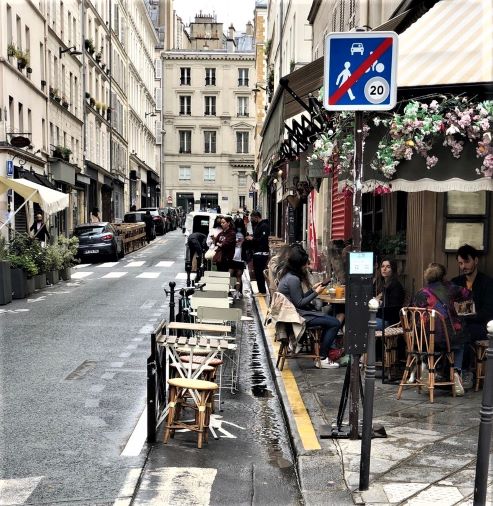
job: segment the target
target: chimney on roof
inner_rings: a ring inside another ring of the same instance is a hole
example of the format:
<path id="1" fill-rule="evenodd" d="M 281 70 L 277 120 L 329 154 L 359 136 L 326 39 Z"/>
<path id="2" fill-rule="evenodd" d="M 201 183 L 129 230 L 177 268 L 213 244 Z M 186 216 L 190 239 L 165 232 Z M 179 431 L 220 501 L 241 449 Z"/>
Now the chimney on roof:
<path id="1" fill-rule="evenodd" d="M 246 35 L 248 36 L 252 36 L 253 34 L 253 25 L 249 20 L 246 26 Z"/>
<path id="2" fill-rule="evenodd" d="M 228 38 L 230 39 L 234 39 L 235 37 L 235 29 L 232 23 L 229 27 L 228 32 Z"/>

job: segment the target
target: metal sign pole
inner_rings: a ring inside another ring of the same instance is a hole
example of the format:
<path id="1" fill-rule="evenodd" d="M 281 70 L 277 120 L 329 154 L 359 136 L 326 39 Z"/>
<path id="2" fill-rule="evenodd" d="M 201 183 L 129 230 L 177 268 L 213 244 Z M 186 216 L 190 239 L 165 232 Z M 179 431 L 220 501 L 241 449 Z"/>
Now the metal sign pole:
<path id="1" fill-rule="evenodd" d="M 354 156 L 353 183 L 353 204 L 352 229 L 353 251 L 361 251 L 361 230 L 362 208 L 362 185 L 361 181 L 363 162 L 363 111 L 356 111 L 355 116 L 354 139 L 355 137 Z M 350 409 L 349 413 L 350 439 L 359 439 L 359 403 L 360 371 L 359 366 L 361 354 L 351 354 L 350 396 Z"/>

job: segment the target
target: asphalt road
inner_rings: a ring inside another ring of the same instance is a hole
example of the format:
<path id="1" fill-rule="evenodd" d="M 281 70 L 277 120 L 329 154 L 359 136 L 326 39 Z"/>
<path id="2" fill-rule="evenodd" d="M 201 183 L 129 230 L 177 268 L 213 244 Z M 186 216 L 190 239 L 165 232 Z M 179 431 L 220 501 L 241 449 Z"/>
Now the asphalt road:
<path id="1" fill-rule="evenodd" d="M 173 279 L 179 287 L 184 285 L 184 236 L 176 230 L 116 263 L 83 264 L 76 269 L 72 280 L 38 292 L 31 297 L 0 308 L 0 504 L 71 504 L 78 505 L 119 504 L 190 504 L 188 495 L 182 491 L 195 487 L 198 475 L 204 483 L 201 504 L 300 504 L 300 498 L 290 450 L 280 410 L 263 356 L 263 349 L 256 321 L 250 324 L 244 338 L 242 389 L 233 397 L 226 397 L 220 420 L 224 429 L 219 440 L 211 440 L 206 448 L 197 451 L 191 435 L 180 434 L 168 445 L 157 444 L 152 449 L 140 443 L 136 428 L 145 407 L 146 371 L 150 331 L 168 311 L 163 289 Z M 251 311 L 250 303 L 245 303 L 245 311 Z"/>

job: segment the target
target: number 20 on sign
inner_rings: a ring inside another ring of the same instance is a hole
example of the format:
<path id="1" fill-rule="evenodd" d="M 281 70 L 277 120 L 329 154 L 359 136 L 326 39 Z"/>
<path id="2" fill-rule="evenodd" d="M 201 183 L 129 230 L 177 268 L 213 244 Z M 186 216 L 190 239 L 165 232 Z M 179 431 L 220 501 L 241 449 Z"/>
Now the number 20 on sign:
<path id="1" fill-rule="evenodd" d="M 324 94 L 324 107 L 328 110 L 390 110 L 395 106 L 397 90 L 396 78 L 398 35 L 394 32 L 339 32 L 329 34 L 325 39 Z"/>

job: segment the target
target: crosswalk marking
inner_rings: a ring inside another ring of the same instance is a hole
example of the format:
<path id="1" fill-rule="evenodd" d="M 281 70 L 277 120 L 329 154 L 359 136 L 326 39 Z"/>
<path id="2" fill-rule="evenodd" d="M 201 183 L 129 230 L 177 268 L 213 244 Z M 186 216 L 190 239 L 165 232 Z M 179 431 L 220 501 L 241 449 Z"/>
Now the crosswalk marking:
<path id="1" fill-rule="evenodd" d="M 187 273 L 178 273 L 175 277 L 175 279 L 180 280 L 186 280 L 187 278 Z M 194 273 L 193 272 L 190 276 L 190 279 L 195 279 L 196 274 Z"/>
<path id="2" fill-rule="evenodd" d="M 94 273 L 90 271 L 86 271 L 88 272 L 76 272 L 71 275 L 72 279 L 84 279 Z"/>
<path id="3" fill-rule="evenodd" d="M 145 261 L 134 261 L 127 263 L 126 267 L 139 267 L 145 264 Z"/>
<path id="4" fill-rule="evenodd" d="M 133 504 L 138 505 L 148 504 L 146 492 L 153 492 L 153 504 L 188 504 L 196 506 L 208 506 L 210 503 L 212 487 L 218 470 L 214 468 L 174 467 L 167 467 L 145 472 L 136 499 Z M 142 490 L 142 501 L 139 497 Z"/>
<path id="5" fill-rule="evenodd" d="M 173 261 L 161 261 L 156 264 L 156 267 L 168 267 L 172 266 L 175 262 Z"/>
<path id="6" fill-rule="evenodd" d="M 73 267 L 74 269 L 85 268 L 90 266 L 93 264 L 81 264 L 83 263 L 76 265 Z"/>
<path id="7" fill-rule="evenodd" d="M 24 504 L 42 479 L 41 475 L 36 477 L 32 477 L 13 479 L 0 479 L 0 505 L 15 505 Z"/>
<path id="8" fill-rule="evenodd" d="M 101 277 L 103 278 L 120 278 L 129 273 L 125 272 L 121 272 L 115 271 L 113 272 L 108 273 L 105 275 Z"/>
<path id="9" fill-rule="evenodd" d="M 106 262 L 96 266 L 99 268 L 106 268 L 113 267 L 119 264 L 119 262 Z"/>
<path id="10" fill-rule="evenodd" d="M 160 273 L 158 272 L 145 272 L 136 276 L 136 278 L 141 278 L 154 279 L 159 277 Z"/>

